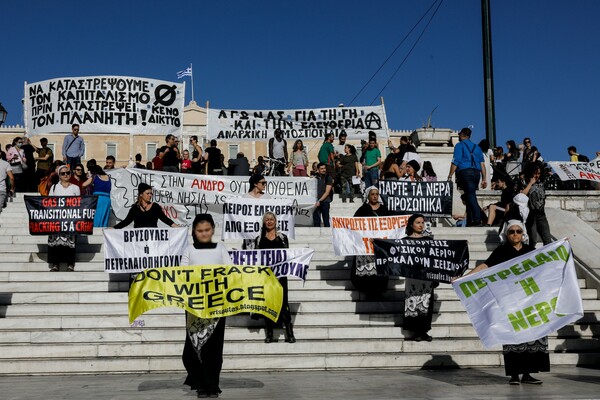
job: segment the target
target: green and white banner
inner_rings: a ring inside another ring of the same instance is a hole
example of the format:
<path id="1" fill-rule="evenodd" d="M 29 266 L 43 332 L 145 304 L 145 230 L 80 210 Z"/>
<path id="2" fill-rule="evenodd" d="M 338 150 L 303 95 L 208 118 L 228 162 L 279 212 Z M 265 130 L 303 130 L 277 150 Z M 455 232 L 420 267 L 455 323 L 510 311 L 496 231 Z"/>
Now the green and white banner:
<path id="1" fill-rule="evenodd" d="M 569 242 L 563 239 L 526 254 L 471 275 L 466 276 L 454 282 L 453 287 L 466 309 L 470 319 L 483 344 L 487 348 L 502 344 L 517 344 L 535 340 L 545 336 L 583 317 L 583 307 L 573 260 L 573 256 Z"/>

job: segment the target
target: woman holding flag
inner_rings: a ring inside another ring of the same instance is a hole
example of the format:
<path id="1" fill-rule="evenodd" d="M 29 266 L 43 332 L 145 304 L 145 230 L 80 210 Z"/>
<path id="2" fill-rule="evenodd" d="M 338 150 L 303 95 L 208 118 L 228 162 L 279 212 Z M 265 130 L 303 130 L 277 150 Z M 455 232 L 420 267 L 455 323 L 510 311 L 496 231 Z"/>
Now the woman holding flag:
<path id="1" fill-rule="evenodd" d="M 503 351 L 506 375 L 511 377 L 508 384 L 515 385 L 519 385 L 520 383 L 533 384 L 541 384 L 542 381 L 532 377 L 531 373 L 550 371 L 550 364 L 549 355 L 547 349 L 548 341 L 546 336 L 534 341 L 525 343 L 503 345 Z M 468 275 L 478 272 L 486 268 L 491 267 L 519 256 L 535 250 L 534 247 L 528 244 L 529 240 L 525 226 L 522 221 L 513 219 L 508 221 L 505 225 L 501 234 L 502 244 L 494 250 L 490 256 L 486 261 L 470 271 Z M 522 374 L 522 378 L 518 379 L 520 374 Z"/>
<path id="2" fill-rule="evenodd" d="M 186 313 L 186 338 L 182 356 L 182 360 L 188 374 L 184 383 L 190 386 L 192 390 L 196 390 L 199 398 L 209 397 L 214 398 L 218 397 L 221 392 L 219 385 L 220 374 L 223 361 L 223 351 L 225 328 L 225 317 L 205 319 Z M 195 218 L 192 225 L 192 234 L 193 244 L 189 246 L 182 258 L 181 266 L 215 265 L 233 264 L 226 247 L 221 243 L 212 242 L 215 224 L 211 214 L 198 214 Z"/>

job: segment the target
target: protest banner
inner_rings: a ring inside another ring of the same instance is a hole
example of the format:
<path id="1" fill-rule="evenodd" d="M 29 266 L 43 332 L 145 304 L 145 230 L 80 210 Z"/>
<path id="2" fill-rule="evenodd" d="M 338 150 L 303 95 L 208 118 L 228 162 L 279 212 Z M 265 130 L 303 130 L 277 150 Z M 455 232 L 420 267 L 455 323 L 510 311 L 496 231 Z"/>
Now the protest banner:
<path id="1" fill-rule="evenodd" d="M 97 203 L 97 196 L 53 196 L 49 197 L 41 196 L 31 196 L 25 195 L 24 199 L 29 219 L 29 231 L 30 235 L 73 234 L 93 234 L 93 226 Z"/>
<path id="2" fill-rule="evenodd" d="M 405 228 L 410 215 L 399 215 L 397 216 L 369 217 L 331 217 L 332 239 L 335 255 L 339 256 L 360 255 L 371 255 L 375 253 L 370 239 L 375 238 L 384 238 L 399 239 L 405 236 Z"/>
<path id="3" fill-rule="evenodd" d="M 403 276 L 409 278 L 450 283 L 452 278 L 461 276 L 468 267 L 469 261 L 468 240 L 445 240 L 413 239 L 399 239 L 398 240 L 374 239 L 374 251 L 376 259 L 376 267 L 379 275 Z"/>
<path id="4" fill-rule="evenodd" d="M 600 182 L 600 160 L 595 160 L 590 162 L 549 162 L 549 164 L 562 181 L 571 180 L 586 180 L 594 182 Z"/>
<path id="5" fill-rule="evenodd" d="M 182 130 L 185 93 L 185 84 L 145 78 L 117 76 L 91 76 L 82 77 L 57 78 L 29 84 L 25 83 L 24 94 L 25 130 L 32 134 L 60 132 L 71 132 L 71 124 L 80 124 L 80 132 L 87 134 L 94 133 L 122 133 L 162 135 L 171 134 L 179 136 Z"/>
<path id="6" fill-rule="evenodd" d="M 223 205 L 228 197 L 245 195 L 249 190 L 248 178 L 240 176 L 214 176 L 173 173 L 158 171 L 124 168 L 105 171 L 110 175 L 112 183 L 111 196 L 111 204 L 113 211 L 118 219 L 125 219 L 130 207 L 137 201 L 138 194 L 137 189 L 139 183 L 146 183 L 153 187 L 153 201 L 159 204 L 168 217 L 180 224 L 191 224 L 196 214 L 202 213 L 223 214 Z M 316 180 L 312 178 L 296 177 L 266 177 L 267 184 L 264 191 L 276 199 L 292 199 L 292 205 L 294 209 L 295 225 L 305 225 L 312 226 L 312 212 L 315 203 L 317 188 Z M 220 226 L 222 221 L 215 221 Z"/>
<path id="7" fill-rule="evenodd" d="M 294 219 L 295 219 L 293 203 L 291 199 L 262 199 L 235 197 L 229 197 L 223 205 L 223 215 L 222 240 L 233 239 L 253 239 L 260 235 L 261 231 L 263 215 L 267 212 L 273 212 L 277 218 L 277 230 L 286 235 L 291 239 L 295 239 Z"/>
<path id="8" fill-rule="evenodd" d="M 451 182 L 447 181 L 433 182 L 414 182 L 402 181 L 380 180 L 379 185 L 380 194 L 386 203 L 389 210 L 406 214 L 422 214 L 428 217 L 452 217 L 452 195 L 453 191 Z"/>
<path id="9" fill-rule="evenodd" d="M 188 244 L 188 229 L 184 227 L 178 228 L 144 228 L 122 229 L 103 229 L 104 243 L 104 270 L 108 273 L 136 273 L 147 269 L 171 266 L 179 266 L 183 255 Z"/>
<path id="10" fill-rule="evenodd" d="M 563 239 L 495 266 L 464 277 L 453 282 L 454 289 L 466 309 L 470 319 L 481 341 L 486 348 L 502 344 L 517 344 L 539 339 L 582 317 L 583 307 L 573 260 L 573 256 L 569 242 Z"/>
<path id="11" fill-rule="evenodd" d="M 288 248 L 286 249 L 239 250 L 233 250 L 229 251 L 232 260 L 235 265 L 258 265 L 271 267 L 276 277 L 294 277 L 305 281 L 310 263 L 315 250 L 308 248 Z"/>
<path id="12" fill-rule="evenodd" d="M 150 310 L 161 307 L 179 307 L 200 318 L 213 318 L 224 317 L 241 313 L 258 313 L 276 322 L 282 305 L 283 290 L 270 267 L 258 266 L 210 265 L 202 266 L 184 266 L 153 269 L 142 271 L 137 275 L 129 290 L 129 319 L 131 323 L 140 315 Z"/>
<path id="13" fill-rule="evenodd" d="M 312 109 L 264 110 L 244 110 L 208 109 L 207 139 L 246 141 L 257 141 L 266 140 L 273 137 L 276 129 L 282 129 L 284 139 L 291 140 L 299 139 L 306 140 L 313 139 L 322 141 L 327 133 L 333 133 L 336 138 L 342 133 L 346 133 L 349 140 L 368 139 L 368 131 L 373 131 L 381 141 L 386 141 L 388 136 L 388 129 L 384 105 L 377 106 L 355 107 L 343 107 Z"/>

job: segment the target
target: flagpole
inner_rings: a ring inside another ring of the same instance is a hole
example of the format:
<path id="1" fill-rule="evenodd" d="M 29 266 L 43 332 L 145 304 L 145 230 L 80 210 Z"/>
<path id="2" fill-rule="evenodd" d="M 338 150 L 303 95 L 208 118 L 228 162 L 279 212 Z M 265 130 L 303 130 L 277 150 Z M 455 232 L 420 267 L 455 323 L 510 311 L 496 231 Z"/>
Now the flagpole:
<path id="1" fill-rule="evenodd" d="M 190 63 L 191 74 L 191 78 L 192 94 L 192 101 L 194 101 L 194 87 L 193 76 L 193 72 L 192 63 Z"/>

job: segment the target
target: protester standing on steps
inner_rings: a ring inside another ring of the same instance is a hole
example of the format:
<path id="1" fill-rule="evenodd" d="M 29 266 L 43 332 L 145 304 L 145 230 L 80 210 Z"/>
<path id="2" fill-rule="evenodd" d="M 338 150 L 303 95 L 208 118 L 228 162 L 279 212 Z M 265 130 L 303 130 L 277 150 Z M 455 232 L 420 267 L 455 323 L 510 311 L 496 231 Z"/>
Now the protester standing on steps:
<path id="1" fill-rule="evenodd" d="M 66 135 L 63 141 L 62 149 L 63 161 L 66 165 L 73 166 L 81 162 L 81 158 L 85 155 L 85 146 L 84 139 L 79 135 L 79 131 L 80 127 L 79 124 L 72 124 L 72 132 L 70 135 Z"/>
<path id="2" fill-rule="evenodd" d="M 548 221 L 545 212 L 545 200 L 546 196 L 543 184 L 540 180 L 541 174 L 541 166 L 537 161 L 526 165 L 524 173 L 526 186 L 521 185 L 519 192 L 529 197 L 528 203 L 529 213 L 525 222 L 530 237 L 529 244 L 535 247 L 538 237 L 541 237 L 544 246 L 552 242 L 552 238 Z"/>
<path id="3" fill-rule="evenodd" d="M 15 183 L 14 178 L 10 164 L 7 161 L 0 159 L 0 214 L 3 209 L 8 196 L 14 194 L 14 187 Z M 10 188 L 7 189 L 6 183 L 8 177 L 10 184 Z"/>
<path id="4" fill-rule="evenodd" d="M 154 228 L 158 226 L 158 220 L 160 220 L 168 226 L 173 227 L 179 226 L 167 216 L 166 216 L 161 207 L 156 203 L 152 202 L 152 187 L 145 183 L 140 183 L 138 186 L 138 198 L 135 204 L 130 209 L 125 219 L 114 226 L 115 229 L 121 229 L 129 225 L 133 222 L 135 228 Z"/>
<path id="5" fill-rule="evenodd" d="M 434 300 L 434 288 L 440 285 L 436 282 L 428 281 L 410 278 L 405 278 L 405 305 L 403 325 L 404 329 L 413 332 L 412 340 L 419 341 L 423 340 L 432 341 L 432 337 L 427 333 L 431 328 Z M 425 224 L 424 216 L 420 214 L 413 214 L 408 220 L 406 230 L 406 237 L 401 240 L 430 240 L 430 237 L 424 236 Z"/>
<path id="6" fill-rule="evenodd" d="M 182 359 L 187 372 L 187 376 L 184 384 L 189 385 L 192 390 L 196 390 L 199 398 L 209 397 L 211 398 L 218 397 L 221 392 L 219 384 L 223 360 L 223 352 L 226 317 L 208 319 L 200 318 L 186 312 L 186 336 Z M 181 266 L 216 265 L 229 265 L 233 264 L 226 247 L 221 243 L 213 243 L 215 222 L 210 214 L 198 214 L 195 218 L 192 225 L 192 236 L 193 242 L 185 252 L 182 258 Z"/>
<path id="7" fill-rule="evenodd" d="M 59 271 L 59 263 L 67 263 L 67 271 L 73 272 L 75 267 L 76 245 L 76 235 L 72 234 L 53 234 L 48 236 L 48 261 L 50 264 L 50 269 L 53 273 Z M 59 182 L 52 185 L 49 192 L 49 196 L 80 196 L 80 190 L 78 186 L 70 183 L 71 173 L 70 168 L 66 165 L 57 166 L 56 172 L 59 178 Z"/>
<path id="8" fill-rule="evenodd" d="M 377 296 L 386 291 L 388 285 L 389 279 L 387 275 L 377 275 L 374 255 L 359 255 L 354 258 L 351 273 L 351 282 L 356 289 L 369 295 Z M 379 188 L 372 186 L 365 189 L 365 203 L 355 211 L 354 217 L 376 217 L 393 215 L 383 203 L 379 194 Z"/>
<path id="9" fill-rule="evenodd" d="M 481 226 L 482 219 L 476 193 L 480 180 L 482 189 L 487 188 L 486 177 L 486 171 L 482 152 L 480 147 L 470 141 L 471 133 L 471 129 L 467 128 L 463 128 L 459 133 L 459 138 L 460 142 L 456 144 L 448 177 L 449 182 L 456 171 L 457 177 L 457 183 L 459 187 L 463 189 L 466 196 L 467 222 L 467 226 Z"/>
<path id="10" fill-rule="evenodd" d="M 277 226 L 277 217 L 273 212 L 268 212 L 263 215 L 262 221 L 261 234 L 249 242 L 244 242 L 244 249 L 285 249 L 289 248 L 289 241 L 286 235 L 278 231 Z M 295 343 L 296 340 L 294 335 L 290 309 L 288 299 L 288 284 L 287 277 L 280 277 L 278 279 L 283 289 L 283 301 L 281 310 L 276 323 L 265 317 L 265 343 L 271 343 L 274 341 L 273 334 L 274 327 L 284 325 L 286 334 L 285 341 L 289 343 Z"/>
<path id="11" fill-rule="evenodd" d="M 91 167 L 90 173 L 92 174 L 82 185 L 83 189 L 92 185 L 92 195 L 98 196 L 98 200 L 94 222 L 94 227 L 108 227 L 111 207 L 110 193 L 111 189 L 111 182 L 110 178 L 99 165 Z"/>
<path id="12" fill-rule="evenodd" d="M 503 347 L 504 360 L 506 376 L 510 376 L 509 384 L 516 385 L 520 383 L 535 384 L 542 384 L 540 380 L 534 378 L 529 374 L 540 372 L 550 372 L 550 360 L 547 351 L 548 341 L 546 336 L 535 341 L 525 343 L 505 345 Z M 470 271 L 468 275 L 475 273 L 535 250 L 534 246 L 528 244 L 528 240 L 527 231 L 522 221 L 514 219 L 507 222 L 501 234 L 502 244 L 494 250 L 490 256 L 486 261 Z M 521 373 L 522 379 L 518 380 Z"/>

